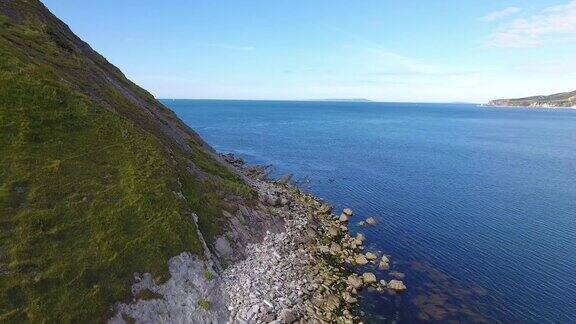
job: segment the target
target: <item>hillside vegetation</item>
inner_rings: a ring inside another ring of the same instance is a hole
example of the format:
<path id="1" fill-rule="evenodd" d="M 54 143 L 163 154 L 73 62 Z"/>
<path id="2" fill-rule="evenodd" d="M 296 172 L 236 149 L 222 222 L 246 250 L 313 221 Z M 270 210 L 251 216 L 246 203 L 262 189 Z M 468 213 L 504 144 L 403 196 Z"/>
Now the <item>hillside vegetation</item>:
<path id="1" fill-rule="evenodd" d="M 488 105 L 497 106 L 507 106 L 530 107 L 548 107 L 552 108 L 557 107 L 576 107 L 576 91 L 568 92 L 555 94 L 547 96 L 536 96 L 523 98 L 513 99 L 502 99 L 490 101 Z"/>
<path id="2" fill-rule="evenodd" d="M 134 272 L 150 272 L 159 280 L 167 278 L 167 260 L 182 251 L 191 251 L 202 256 L 202 246 L 191 213 L 198 214 L 198 227 L 208 243 L 226 227 L 221 211 L 232 208 L 226 201 L 231 197 L 250 203 L 255 195 L 243 181 L 216 160 L 209 147 L 171 112 L 145 91 L 126 79 L 122 73 L 78 38 L 37 0 L 1 0 L 0 5 L 0 322 L 97 322 L 105 320 L 113 303 L 130 297 L 130 286 Z"/>

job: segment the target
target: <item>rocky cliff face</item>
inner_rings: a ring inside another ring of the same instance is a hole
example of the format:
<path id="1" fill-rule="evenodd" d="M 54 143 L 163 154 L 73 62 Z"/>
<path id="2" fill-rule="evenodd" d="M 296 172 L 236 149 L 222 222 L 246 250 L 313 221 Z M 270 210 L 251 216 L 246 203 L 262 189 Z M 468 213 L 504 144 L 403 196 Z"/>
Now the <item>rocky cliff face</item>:
<path id="1" fill-rule="evenodd" d="M 523 107 L 546 108 L 571 108 L 576 107 L 576 91 L 571 92 L 561 93 L 547 96 L 538 96 L 514 99 L 503 99 L 493 100 L 488 103 L 489 106 L 500 106 L 504 107 L 506 106 Z"/>

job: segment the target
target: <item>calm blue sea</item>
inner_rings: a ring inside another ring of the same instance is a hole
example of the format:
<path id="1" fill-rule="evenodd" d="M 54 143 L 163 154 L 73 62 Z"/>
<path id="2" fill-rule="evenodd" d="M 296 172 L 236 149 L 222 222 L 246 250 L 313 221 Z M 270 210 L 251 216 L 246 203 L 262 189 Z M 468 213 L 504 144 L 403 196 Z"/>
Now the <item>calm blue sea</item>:
<path id="1" fill-rule="evenodd" d="M 394 263 L 391 270 L 376 273 L 381 278 L 390 280 L 390 271 L 403 272 L 409 291 L 399 296 L 369 292 L 362 293 L 361 306 L 368 321 L 377 323 L 389 320 L 404 322 L 433 321 L 489 322 L 576 323 L 576 110 L 539 110 L 483 108 L 461 104 L 407 104 L 383 103 L 250 101 L 165 100 L 165 104 L 171 108 L 189 125 L 195 129 L 218 151 L 236 153 L 251 163 L 272 164 L 275 175 L 294 173 L 299 185 L 338 207 L 349 206 L 355 210 L 354 221 L 373 216 L 379 221 L 375 227 L 352 226 L 352 231 L 365 232 L 371 249 L 389 254 Z"/>

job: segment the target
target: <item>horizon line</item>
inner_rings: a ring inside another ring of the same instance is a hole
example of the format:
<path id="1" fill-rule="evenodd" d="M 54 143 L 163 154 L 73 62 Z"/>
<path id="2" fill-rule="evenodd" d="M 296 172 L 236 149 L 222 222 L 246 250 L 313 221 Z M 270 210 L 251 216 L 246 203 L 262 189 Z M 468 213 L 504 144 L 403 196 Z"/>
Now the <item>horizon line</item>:
<path id="1" fill-rule="evenodd" d="M 158 97 L 157 100 L 192 100 L 219 101 L 268 101 L 291 102 L 329 102 L 352 103 L 391 103 L 414 104 L 470 104 L 479 105 L 487 103 L 485 102 L 479 102 L 457 101 L 446 101 L 448 102 L 440 101 L 423 101 L 419 102 L 411 101 L 384 101 L 360 98 L 354 99 L 285 99 L 244 99 L 222 98 L 164 98 Z"/>

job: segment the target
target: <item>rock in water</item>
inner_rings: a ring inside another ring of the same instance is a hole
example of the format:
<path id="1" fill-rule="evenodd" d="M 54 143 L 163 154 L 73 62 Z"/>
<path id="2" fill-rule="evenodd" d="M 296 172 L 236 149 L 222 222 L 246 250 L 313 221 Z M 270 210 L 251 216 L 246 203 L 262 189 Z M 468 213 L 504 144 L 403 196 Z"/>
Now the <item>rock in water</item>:
<path id="1" fill-rule="evenodd" d="M 368 284 L 377 282 L 376 276 L 372 273 L 368 272 L 364 272 L 362 276 L 364 283 Z"/>
<path id="2" fill-rule="evenodd" d="M 380 270 L 385 270 L 389 268 L 390 266 L 388 262 L 380 261 L 379 266 L 378 266 Z"/>
<path id="3" fill-rule="evenodd" d="M 393 290 L 398 291 L 403 291 L 407 289 L 407 288 L 402 281 L 393 279 L 388 283 L 387 287 Z"/>
<path id="4" fill-rule="evenodd" d="M 384 270 L 389 268 L 389 263 L 390 261 L 387 256 L 383 255 L 379 264 L 379 269 Z"/>
<path id="5" fill-rule="evenodd" d="M 377 257 L 374 253 L 370 252 L 367 252 L 365 255 L 366 259 L 370 260 L 374 260 L 378 258 Z"/>
<path id="6" fill-rule="evenodd" d="M 289 173 L 284 175 L 278 179 L 278 183 L 285 185 L 289 183 L 290 183 L 291 180 L 293 176 L 293 174 Z"/>
<path id="7" fill-rule="evenodd" d="M 367 218 L 365 222 L 369 225 L 374 225 L 376 224 L 376 220 L 372 217 L 368 217 L 370 218 Z"/>
<path id="8" fill-rule="evenodd" d="M 347 215 L 349 217 L 353 215 L 353 211 L 349 208 L 345 208 L 343 211 L 343 214 Z"/>
<path id="9" fill-rule="evenodd" d="M 343 214 L 340 215 L 339 220 L 342 222 L 346 222 L 348 221 L 348 217 L 347 215 L 343 213 Z"/>
<path id="10" fill-rule="evenodd" d="M 368 262 L 367 258 L 363 255 L 358 255 L 354 260 L 356 264 L 360 265 L 364 265 L 368 263 Z"/>

